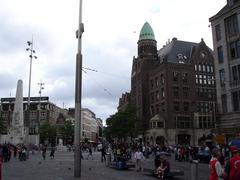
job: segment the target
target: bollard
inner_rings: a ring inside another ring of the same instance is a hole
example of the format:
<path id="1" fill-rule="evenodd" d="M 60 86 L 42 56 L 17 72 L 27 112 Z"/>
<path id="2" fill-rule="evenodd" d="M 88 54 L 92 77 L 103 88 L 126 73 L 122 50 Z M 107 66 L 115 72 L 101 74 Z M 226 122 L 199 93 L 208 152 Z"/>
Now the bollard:
<path id="1" fill-rule="evenodd" d="M 198 180 L 198 162 L 199 164 L 198 160 L 194 160 L 190 161 L 191 165 L 190 170 L 190 174 L 191 180 Z"/>

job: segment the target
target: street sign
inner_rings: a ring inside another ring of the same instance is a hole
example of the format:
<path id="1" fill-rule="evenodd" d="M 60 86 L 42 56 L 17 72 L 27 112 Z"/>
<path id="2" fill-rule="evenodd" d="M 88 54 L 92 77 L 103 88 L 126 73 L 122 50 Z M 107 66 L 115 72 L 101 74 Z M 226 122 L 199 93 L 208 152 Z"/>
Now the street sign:
<path id="1" fill-rule="evenodd" d="M 226 139 L 225 136 L 226 135 L 220 134 L 218 136 L 217 134 L 214 138 L 215 141 L 220 144 L 225 144 Z"/>

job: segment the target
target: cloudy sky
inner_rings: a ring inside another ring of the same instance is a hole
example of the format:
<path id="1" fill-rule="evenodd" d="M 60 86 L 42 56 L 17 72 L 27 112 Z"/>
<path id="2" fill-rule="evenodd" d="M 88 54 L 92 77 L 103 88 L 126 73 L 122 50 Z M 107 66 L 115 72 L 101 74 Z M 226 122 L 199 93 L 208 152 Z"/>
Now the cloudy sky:
<path id="1" fill-rule="evenodd" d="M 137 55 L 137 43 L 140 31 L 144 23 L 148 21 L 153 28 L 158 45 L 158 49 L 162 47 L 170 38 L 176 37 L 180 40 L 195 42 L 200 42 L 202 37 L 208 46 L 212 49 L 212 37 L 208 19 L 215 14 L 226 4 L 226 0 L 83 0 L 83 21 L 85 31 L 82 38 L 83 67 L 97 70 L 97 72 L 84 69 L 83 78 L 82 106 L 90 109 L 100 118 L 105 119 L 110 115 L 115 113 L 118 104 L 118 100 L 122 93 L 130 90 L 130 81 L 131 65 L 133 57 Z M 78 27 L 79 0 L 0 0 L 0 98 L 3 97 L 15 96 L 17 80 L 22 78 L 24 87 L 24 96 L 28 95 L 29 62 L 29 52 L 26 51 L 27 45 L 27 41 L 33 38 L 37 59 L 33 60 L 32 71 L 31 96 L 39 96 L 38 92 L 39 88 L 38 83 L 41 81 L 45 83 L 44 89 L 41 96 L 49 96 L 51 101 L 59 106 L 68 108 L 74 106 L 75 72 L 75 67 L 77 48 L 77 40 L 74 35 Z"/>

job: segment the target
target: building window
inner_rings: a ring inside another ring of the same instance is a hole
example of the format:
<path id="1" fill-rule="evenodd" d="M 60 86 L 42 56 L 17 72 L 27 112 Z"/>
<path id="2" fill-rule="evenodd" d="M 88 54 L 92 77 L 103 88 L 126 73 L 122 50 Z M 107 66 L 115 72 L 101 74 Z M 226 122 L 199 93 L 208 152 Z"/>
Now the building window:
<path id="1" fill-rule="evenodd" d="M 152 116 L 155 115 L 154 106 L 151 106 L 151 112 Z"/>
<path id="2" fill-rule="evenodd" d="M 162 112 L 164 113 L 166 111 L 165 108 L 165 103 L 163 101 L 161 104 Z"/>
<path id="3" fill-rule="evenodd" d="M 195 71 L 197 71 L 197 65 L 195 63 Z"/>
<path id="4" fill-rule="evenodd" d="M 198 74 L 196 74 L 195 77 L 195 83 L 198 84 L 199 83 L 198 78 Z"/>
<path id="5" fill-rule="evenodd" d="M 223 63 L 223 50 L 222 46 L 221 46 L 217 48 L 218 56 L 218 60 L 219 64 Z M 209 71 L 208 70 L 208 72 L 209 72 Z"/>
<path id="6" fill-rule="evenodd" d="M 174 111 L 179 111 L 180 109 L 180 102 L 178 101 L 174 101 L 173 103 Z"/>
<path id="7" fill-rule="evenodd" d="M 161 88 L 161 97 L 164 98 L 165 97 L 165 93 L 164 88 Z"/>
<path id="8" fill-rule="evenodd" d="M 157 122 L 157 127 L 159 128 L 163 128 L 164 127 L 164 123 L 162 122 Z"/>
<path id="9" fill-rule="evenodd" d="M 226 34 L 228 37 L 231 37 L 235 35 L 239 32 L 238 23 L 237 15 L 235 13 L 234 15 L 229 17 L 225 20 L 225 24 Z"/>
<path id="10" fill-rule="evenodd" d="M 232 59 L 237 57 L 236 52 L 235 42 L 231 42 L 233 43 L 230 43 L 230 49 L 231 57 Z"/>
<path id="11" fill-rule="evenodd" d="M 151 86 L 152 89 L 154 87 L 154 83 L 152 79 L 150 82 Z"/>
<path id="12" fill-rule="evenodd" d="M 177 121 L 177 128 L 183 129 L 187 129 L 191 128 L 191 124 L 190 117 L 178 116 L 176 117 Z"/>
<path id="13" fill-rule="evenodd" d="M 210 67 L 211 66 L 207 65 L 207 72 L 210 72 Z"/>
<path id="14" fill-rule="evenodd" d="M 159 104 L 156 104 L 156 112 L 158 115 L 159 111 Z"/>
<path id="15" fill-rule="evenodd" d="M 238 79 L 238 77 L 237 66 L 233 66 L 232 69 L 232 75 L 233 81 L 237 81 Z"/>
<path id="16" fill-rule="evenodd" d="M 187 111 L 185 112 L 189 111 L 189 102 L 184 102 L 184 111 Z"/>
<path id="17" fill-rule="evenodd" d="M 159 95 L 159 91 L 156 91 L 156 100 L 158 101 L 160 97 Z"/>
<path id="18" fill-rule="evenodd" d="M 36 119 L 37 118 L 37 114 L 35 110 L 34 113 L 32 110 L 30 113 L 30 119 Z"/>
<path id="19" fill-rule="evenodd" d="M 188 73 L 182 73 L 182 79 L 184 84 L 187 84 L 188 78 Z"/>
<path id="20" fill-rule="evenodd" d="M 40 115 L 41 119 L 46 119 L 46 112 L 41 112 Z"/>
<path id="21" fill-rule="evenodd" d="M 159 86 L 158 77 L 155 77 L 155 82 L 157 88 Z"/>
<path id="22" fill-rule="evenodd" d="M 202 65 L 203 72 L 205 72 L 206 71 L 205 64 Z"/>
<path id="23" fill-rule="evenodd" d="M 180 109 L 180 102 L 178 101 L 174 101 L 173 103 L 174 107 L 174 111 L 179 111 Z"/>
<path id="24" fill-rule="evenodd" d="M 201 71 L 202 71 L 201 64 L 198 65 L 198 70 Z"/>
<path id="25" fill-rule="evenodd" d="M 221 40 L 221 33 L 220 24 L 216 25 L 215 27 L 216 39 L 217 41 Z"/>
<path id="26" fill-rule="evenodd" d="M 199 84 L 202 84 L 203 83 L 202 79 L 203 81 L 202 76 L 203 75 L 199 75 Z"/>
<path id="27" fill-rule="evenodd" d="M 238 91 L 234 91 L 236 92 L 232 92 L 232 100 L 233 104 L 232 102 L 233 106 L 233 110 L 235 111 L 239 111 L 239 96 Z"/>
<path id="28" fill-rule="evenodd" d="M 224 69 L 220 69 L 219 72 L 220 82 L 221 86 L 224 86 L 225 84 L 225 73 Z"/>
<path id="29" fill-rule="evenodd" d="M 173 87 L 173 96 L 177 98 L 178 96 L 179 98 L 179 87 Z"/>
<path id="30" fill-rule="evenodd" d="M 173 72 L 173 81 L 178 81 L 178 72 Z"/>
<path id="31" fill-rule="evenodd" d="M 231 42 L 230 45 L 230 51 L 231 59 L 237 58 L 240 57 L 240 40 L 236 40 L 238 41 Z"/>
<path id="32" fill-rule="evenodd" d="M 152 91 L 151 96 L 151 101 L 154 102 L 154 93 Z"/>
<path id="33" fill-rule="evenodd" d="M 189 95 L 189 88 L 187 87 L 183 87 L 183 97 L 188 97 Z"/>
<path id="34" fill-rule="evenodd" d="M 163 85 L 165 82 L 164 76 L 165 75 L 161 74 L 161 84 Z"/>
<path id="35" fill-rule="evenodd" d="M 213 65 L 210 65 L 210 72 L 214 72 L 213 67 Z"/>
<path id="36" fill-rule="evenodd" d="M 226 94 L 224 94 L 221 96 L 222 104 L 222 112 L 225 113 L 227 112 L 227 98 Z"/>

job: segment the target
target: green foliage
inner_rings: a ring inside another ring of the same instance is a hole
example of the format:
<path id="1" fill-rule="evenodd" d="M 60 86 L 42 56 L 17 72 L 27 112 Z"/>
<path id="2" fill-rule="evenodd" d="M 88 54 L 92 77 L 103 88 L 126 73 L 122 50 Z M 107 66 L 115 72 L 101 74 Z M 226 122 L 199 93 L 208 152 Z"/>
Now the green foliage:
<path id="1" fill-rule="evenodd" d="M 43 123 L 45 124 L 40 125 L 39 129 L 40 135 L 40 141 L 43 145 L 47 140 L 48 143 L 53 144 L 55 145 L 56 143 L 56 134 L 57 136 L 56 126 L 54 125 L 52 125 L 48 122 Z"/>
<path id="2" fill-rule="evenodd" d="M 135 108 L 131 107 L 133 106 L 129 106 L 122 112 L 118 112 L 108 118 L 106 121 L 107 126 L 104 131 L 105 135 L 107 139 L 115 138 L 126 139 L 126 137 L 134 137 L 135 135 L 135 131 L 136 113 Z"/>
<path id="3" fill-rule="evenodd" d="M 64 125 L 60 126 L 59 129 L 59 133 L 61 137 L 64 141 L 64 142 L 73 143 L 74 133 L 74 127 L 70 121 L 66 121 L 65 120 Z"/>

